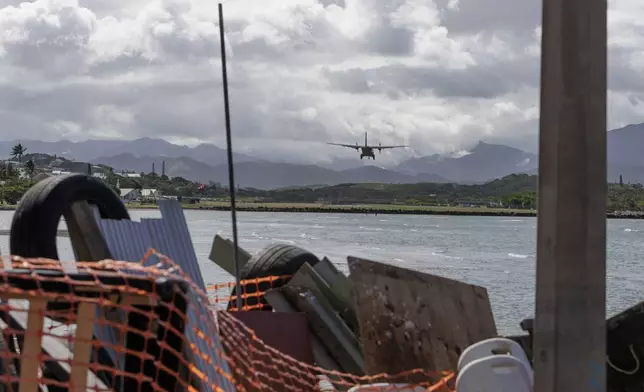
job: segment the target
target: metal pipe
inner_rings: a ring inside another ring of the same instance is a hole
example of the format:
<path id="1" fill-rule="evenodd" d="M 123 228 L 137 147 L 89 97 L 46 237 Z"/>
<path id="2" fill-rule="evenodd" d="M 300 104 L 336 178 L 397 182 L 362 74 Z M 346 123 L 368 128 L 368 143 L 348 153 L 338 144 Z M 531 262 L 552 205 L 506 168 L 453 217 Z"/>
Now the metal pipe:
<path id="1" fill-rule="evenodd" d="M 230 119 L 226 62 L 224 30 L 223 9 L 222 3 L 218 3 L 218 9 L 221 53 L 222 77 L 223 89 L 224 95 L 225 119 L 227 146 L 228 173 L 229 179 L 229 193 L 230 197 L 232 226 L 234 250 L 233 255 L 233 259 L 235 272 L 236 290 L 236 309 L 241 312 L 242 306 L 241 269 L 238 262 L 239 258 L 239 253 L 236 211 L 236 205 L 233 160 Z"/>

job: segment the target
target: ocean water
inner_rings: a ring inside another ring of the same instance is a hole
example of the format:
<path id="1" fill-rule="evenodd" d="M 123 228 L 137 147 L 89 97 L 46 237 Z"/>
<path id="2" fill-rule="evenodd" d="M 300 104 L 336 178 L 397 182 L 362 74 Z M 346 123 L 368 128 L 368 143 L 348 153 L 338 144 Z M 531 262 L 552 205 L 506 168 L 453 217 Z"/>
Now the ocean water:
<path id="1" fill-rule="evenodd" d="M 251 253 L 277 241 L 301 246 L 321 256 L 327 256 L 342 270 L 347 272 L 346 257 L 350 255 L 394 264 L 483 286 L 488 290 L 499 332 L 503 334 L 520 333 L 519 321 L 534 315 L 536 232 L 536 218 L 434 216 L 278 213 L 257 213 L 239 212 L 238 223 L 240 245 Z M 608 252 L 607 311 L 609 316 L 644 299 L 644 273 L 641 267 L 644 253 L 644 220 L 608 220 Z M 233 278 L 207 259 L 214 235 L 231 236 L 230 212 L 223 212 L 189 210 L 185 213 L 206 283 L 230 282 Z M 67 237 L 59 240 L 59 255 L 70 260 L 73 256 Z M 0 216 L 0 229 L 9 229 L 13 212 L 1 211 Z M 132 218 L 136 220 L 142 217 L 160 217 L 159 211 L 131 211 Z M 8 254 L 8 236 L 0 237 L 0 253 Z"/>

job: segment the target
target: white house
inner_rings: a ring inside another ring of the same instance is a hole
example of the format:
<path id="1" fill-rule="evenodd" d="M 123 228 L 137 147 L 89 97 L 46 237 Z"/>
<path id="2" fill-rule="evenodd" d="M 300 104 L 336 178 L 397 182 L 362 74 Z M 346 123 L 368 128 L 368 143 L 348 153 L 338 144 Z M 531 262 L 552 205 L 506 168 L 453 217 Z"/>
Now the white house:
<path id="1" fill-rule="evenodd" d="M 122 200 L 127 201 L 132 201 L 138 198 L 139 194 L 138 190 L 131 188 L 121 188 L 120 191 L 120 196 Z"/>
<path id="2" fill-rule="evenodd" d="M 103 179 L 103 180 L 107 179 L 107 175 L 105 173 L 99 172 L 96 172 L 92 173 L 92 176 L 96 178 Z"/>

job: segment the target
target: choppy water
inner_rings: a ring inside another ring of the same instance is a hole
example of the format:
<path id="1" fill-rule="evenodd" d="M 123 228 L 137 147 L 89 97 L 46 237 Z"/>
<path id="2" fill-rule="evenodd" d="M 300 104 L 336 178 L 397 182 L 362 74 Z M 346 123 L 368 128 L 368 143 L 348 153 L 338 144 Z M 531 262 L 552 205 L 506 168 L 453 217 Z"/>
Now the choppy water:
<path id="1" fill-rule="evenodd" d="M 239 217 L 240 243 L 248 251 L 255 251 L 273 242 L 280 241 L 299 245 L 321 256 L 326 255 L 346 272 L 346 256 L 351 255 L 387 262 L 487 287 L 500 334 L 520 332 L 518 324 L 524 318 L 533 316 L 534 309 L 536 219 L 529 218 L 431 216 L 402 216 L 283 213 L 250 213 L 240 212 Z M 644 273 L 641 268 L 644 251 L 644 220 L 608 220 L 608 314 L 612 315 L 644 298 Z M 205 279 L 210 283 L 228 282 L 232 278 L 207 259 L 214 234 L 230 236 L 230 214 L 226 212 L 202 211 L 185 211 L 186 216 Z M 60 257 L 73 258 L 68 239 L 60 239 L 59 244 Z M 132 219 L 161 216 L 158 211 L 131 211 Z M 1 211 L 0 216 L 0 229 L 8 229 L 13 212 Z M 0 237 L 0 251 L 5 255 L 8 250 L 8 237 Z"/>

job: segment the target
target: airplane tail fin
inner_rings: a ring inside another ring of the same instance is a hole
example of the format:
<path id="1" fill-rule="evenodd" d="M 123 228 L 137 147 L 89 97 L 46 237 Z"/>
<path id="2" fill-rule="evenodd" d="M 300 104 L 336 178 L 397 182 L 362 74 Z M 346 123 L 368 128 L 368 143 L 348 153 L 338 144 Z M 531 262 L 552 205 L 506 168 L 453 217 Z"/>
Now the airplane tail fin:
<path id="1" fill-rule="evenodd" d="M 365 134 L 365 147 L 368 146 L 367 133 L 366 131 Z"/>

